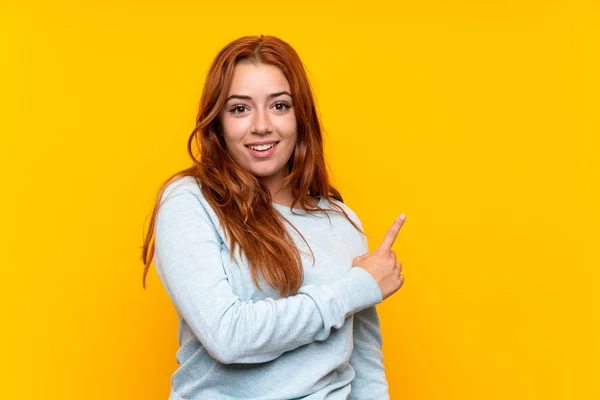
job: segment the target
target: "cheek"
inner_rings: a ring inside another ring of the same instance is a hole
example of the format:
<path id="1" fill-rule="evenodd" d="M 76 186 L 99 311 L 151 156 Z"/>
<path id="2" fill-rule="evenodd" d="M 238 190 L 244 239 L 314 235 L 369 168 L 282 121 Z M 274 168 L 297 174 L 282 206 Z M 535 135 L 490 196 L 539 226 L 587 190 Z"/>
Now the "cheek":
<path id="1" fill-rule="evenodd" d="M 227 143 L 232 143 L 239 142 L 243 138 L 247 129 L 246 123 L 241 119 L 230 119 L 222 122 L 223 134 Z"/>
<path id="2" fill-rule="evenodd" d="M 283 138 L 287 139 L 291 139 L 295 140 L 297 135 L 297 125 L 295 117 L 291 114 L 290 118 L 285 118 L 278 121 L 276 128 L 279 133 Z"/>

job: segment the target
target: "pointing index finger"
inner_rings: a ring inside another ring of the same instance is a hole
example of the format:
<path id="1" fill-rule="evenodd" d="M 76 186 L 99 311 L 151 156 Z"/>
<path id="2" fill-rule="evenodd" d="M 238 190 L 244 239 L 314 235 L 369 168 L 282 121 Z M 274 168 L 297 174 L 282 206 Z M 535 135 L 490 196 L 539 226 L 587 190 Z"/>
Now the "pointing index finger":
<path id="1" fill-rule="evenodd" d="M 405 221 L 406 217 L 404 214 L 401 214 L 395 221 L 389 229 L 386 234 L 379 248 L 383 250 L 391 250 L 392 245 L 393 245 L 402 226 Z"/>

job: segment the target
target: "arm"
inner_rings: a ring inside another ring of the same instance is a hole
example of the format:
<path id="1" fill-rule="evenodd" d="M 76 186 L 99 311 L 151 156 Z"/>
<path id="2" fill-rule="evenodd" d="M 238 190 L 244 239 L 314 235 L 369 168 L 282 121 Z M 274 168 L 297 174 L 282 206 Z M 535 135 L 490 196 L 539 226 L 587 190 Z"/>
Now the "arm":
<path id="1" fill-rule="evenodd" d="M 357 267 L 351 268 L 348 275 L 331 284 L 303 286 L 296 295 L 280 299 L 267 299 L 255 302 L 240 300 L 232 291 L 222 266 L 220 237 L 208 214 L 199 194 L 185 189 L 175 189 L 173 197 L 166 200 L 160 207 L 156 217 L 155 236 L 155 264 L 161 281 L 178 312 L 213 358 L 223 363 L 258 363 L 273 360 L 283 353 L 312 342 L 326 340 L 332 328 L 340 329 L 349 315 L 382 301 L 381 292 L 376 282 L 366 270 Z"/>
<path id="2" fill-rule="evenodd" d="M 382 343 L 382 336 L 380 330 L 380 320 L 375 306 L 372 306 L 354 314 L 353 331 L 353 340 L 354 348 L 350 360 L 350 364 L 354 369 L 356 374 L 354 379 L 351 384 L 351 391 L 350 400 L 384 400 L 389 399 L 388 388 L 383 362 Z M 359 254 L 367 253 L 369 250 L 367 241 L 365 238 Z M 356 219 L 362 230 L 362 225 L 357 216 Z"/>

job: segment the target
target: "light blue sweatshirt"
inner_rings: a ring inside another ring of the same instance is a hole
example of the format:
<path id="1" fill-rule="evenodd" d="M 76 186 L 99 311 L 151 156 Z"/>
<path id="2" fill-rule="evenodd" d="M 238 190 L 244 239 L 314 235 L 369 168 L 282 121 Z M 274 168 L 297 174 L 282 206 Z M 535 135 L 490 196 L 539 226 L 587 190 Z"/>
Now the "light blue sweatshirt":
<path id="1" fill-rule="evenodd" d="M 364 269 L 352 266 L 353 258 L 368 251 L 366 238 L 341 215 L 328 211 L 331 222 L 323 212 L 313 214 L 274 203 L 275 209 L 285 216 L 304 236 L 314 252 L 315 264 L 305 243 L 293 228 L 286 226 L 300 250 L 304 271 L 303 285 L 295 295 L 282 297 L 259 276 L 261 291 L 254 285 L 245 255 L 239 256 L 237 247 L 231 262 L 229 244 L 216 214 L 202 194 L 193 177 L 185 177 L 168 185 L 162 197 L 155 227 L 155 249 L 154 262 L 160 279 L 176 309 L 179 321 L 177 361 L 180 367 L 171 376 L 170 400 L 288 400 L 292 399 L 329 400 L 350 399 L 354 400 L 389 399 L 382 352 L 382 340 L 376 305 L 382 301 L 382 294 L 374 278 Z M 336 200 L 332 200 L 341 206 L 361 229 L 360 220 L 348 206 Z M 318 205 L 329 210 L 326 199 L 321 197 Z"/>

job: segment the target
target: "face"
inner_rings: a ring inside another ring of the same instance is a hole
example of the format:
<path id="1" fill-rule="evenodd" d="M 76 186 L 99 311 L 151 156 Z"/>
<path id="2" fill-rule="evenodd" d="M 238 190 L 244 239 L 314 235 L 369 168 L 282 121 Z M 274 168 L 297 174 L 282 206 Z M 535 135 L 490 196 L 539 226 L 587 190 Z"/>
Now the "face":
<path id="1" fill-rule="evenodd" d="M 220 120 L 227 149 L 233 158 L 240 166 L 261 179 L 270 181 L 283 180 L 287 174 L 287 164 L 295 147 L 297 136 L 297 126 L 289 83 L 279 68 L 271 65 L 259 64 L 240 64 L 234 67 L 233 79 L 227 95 L 227 100 L 220 116 Z"/>

